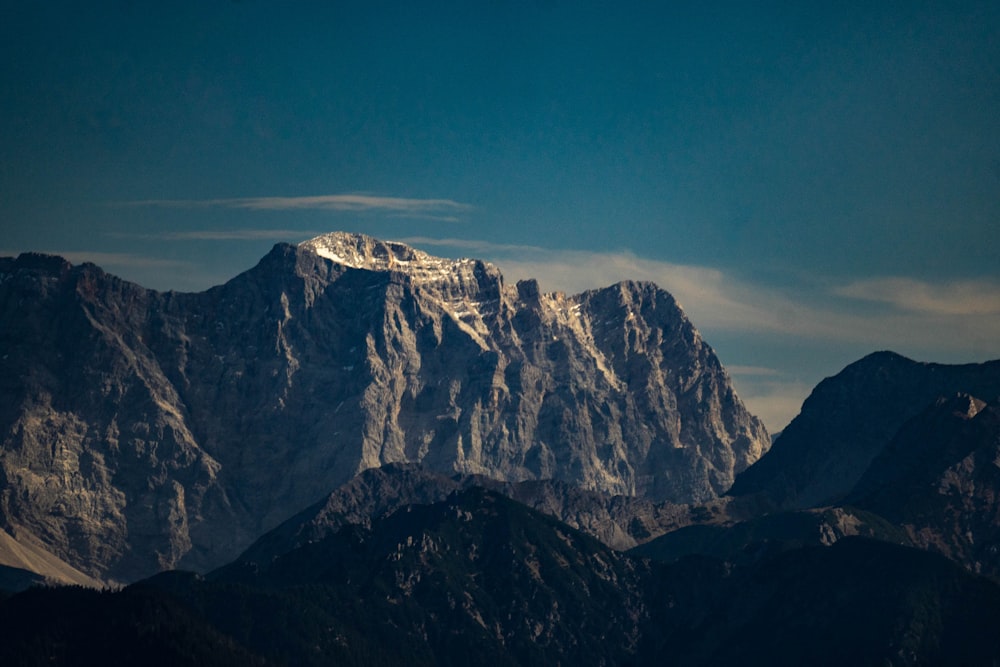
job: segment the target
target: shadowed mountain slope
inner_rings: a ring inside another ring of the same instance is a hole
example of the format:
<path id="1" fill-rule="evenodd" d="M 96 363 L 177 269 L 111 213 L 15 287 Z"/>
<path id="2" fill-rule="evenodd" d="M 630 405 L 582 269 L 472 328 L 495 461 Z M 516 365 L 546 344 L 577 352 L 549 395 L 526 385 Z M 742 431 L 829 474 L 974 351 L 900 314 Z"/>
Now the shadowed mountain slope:
<path id="1" fill-rule="evenodd" d="M 205 576 L 166 572 L 115 594 L 58 590 L 29 591 L 0 601 L 0 621 L 14 636 L 0 645 L 3 664 L 49 665 L 54 654 L 62 664 L 125 664 L 139 641 L 145 651 L 189 665 L 180 655 L 225 664 L 378 665 L 383 664 L 444 665 L 717 665 L 751 661 L 760 664 L 990 665 L 1000 657 L 995 621 L 1000 615 L 1000 587 L 935 554 L 859 538 L 846 538 L 828 547 L 801 547 L 735 565 L 715 558 L 688 558 L 666 565 L 615 552 L 570 527 L 489 490 L 471 487 L 434 504 L 405 506 L 365 526 L 353 525 L 274 557 L 268 564 L 238 562 Z"/>
<path id="2" fill-rule="evenodd" d="M 836 503 L 851 491 L 903 424 L 941 397 L 963 392 L 989 400 L 1000 396 L 1000 360 L 980 364 L 950 365 L 916 362 L 891 352 L 878 352 L 851 364 L 837 375 L 821 382 L 804 403 L 800 413 L 779 436 L 766 456 L 738 475 L 729 493 L 735 496 L 764 494 L 783 508 L 800 509 Z"/>

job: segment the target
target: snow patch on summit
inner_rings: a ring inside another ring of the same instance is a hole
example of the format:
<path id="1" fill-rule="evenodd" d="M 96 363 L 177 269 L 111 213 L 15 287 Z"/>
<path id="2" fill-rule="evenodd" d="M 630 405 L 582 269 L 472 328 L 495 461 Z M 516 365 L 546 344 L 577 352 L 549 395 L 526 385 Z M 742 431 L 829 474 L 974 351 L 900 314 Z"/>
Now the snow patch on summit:
<path id="1" fill-rule="evenodd" d="M 364 270 L 405 274 L 413 285 L 420 287 L 422 297 L 435 300 L 445 312 L 484 349 L 488 349 L 489 328 L 484 318 L 494 314 L 499 307 L 498 294 L 483 294 L 482 289 L 492 283 L 502 290 L 502 278 L 498 268 L 487 262 L 468 258 L 454 259 L 436 257 L 399 242 L 381 240 L 362 234 L 343 232 L 332 232 L 300 243 L 298 247 L 347 267 Z M 469 298 L 477 295 L 488 297 L 476 300 Z"/>
<path id="2" fill-rule="evenodd" d="M 332 232 L 300 243 L 298 247 L 310 250 L 318 255 L 348 267 L 375 271 L 404 273 L 410 276 L 414 283 L 451 282 L 458 275 L 471 271 L 479 261 L 465 258 L 455 260 L 432 256 L 400 242 L 384 241 L 362 234 L 342 232 Z"/>

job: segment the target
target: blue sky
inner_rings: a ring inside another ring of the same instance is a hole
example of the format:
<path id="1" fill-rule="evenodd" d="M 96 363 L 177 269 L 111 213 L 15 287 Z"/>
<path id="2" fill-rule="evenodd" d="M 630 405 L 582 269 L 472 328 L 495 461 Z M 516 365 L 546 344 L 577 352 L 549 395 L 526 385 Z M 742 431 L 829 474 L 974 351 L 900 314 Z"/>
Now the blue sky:
<path id="1" fill-rule="evenodd" d="M 250 267 L 277 241 L 295 242 L 338 228 L 406 241 L 438 255 L 480 257 L 497 263 L 511 279 L 536 276 L 545 288 L 573 292 L 629 278 L 650 279 L 672 292 L 730 370 L 742 398 L 775 430 L 785 426 L 815 383 L 872 350 L 892 349 L 924 361 L 963 362 L 1000 358 L 1000 3 L 992 2 L 864 2 L 570 3 L 557 0 L 412 3 L 390 2 L 107 2 L 99 9 L 67 2 L 7 3 L 0 17 L 0 255 L 32 250 L 64 254 L 157 289 L 202 290 Z"/>

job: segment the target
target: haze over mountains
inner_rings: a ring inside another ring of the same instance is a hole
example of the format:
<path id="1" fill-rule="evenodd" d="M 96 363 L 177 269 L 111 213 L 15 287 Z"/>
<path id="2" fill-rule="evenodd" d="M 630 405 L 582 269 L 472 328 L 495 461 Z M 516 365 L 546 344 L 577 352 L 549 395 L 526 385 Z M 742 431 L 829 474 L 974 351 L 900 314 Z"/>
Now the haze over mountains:
<path id="1" fill-rule="evenodd" d="M 345 663 L 463 664 L 475 650 L 502 664 L 656 664 L 667 653 L 681 664 L 719 664 L 750 652 L 769 663 L 988 664 L 999 656 L 1000 587 L 982 575 L 1000 577 L 1000 361 L 954 366 L 916 362 L 887 351 L 869 355 L 820 384 L 772 447 L 764 426 L 741 404 L 716 356 L 668 293 L 649 283 L 628 282 L 577 295 L 543 294 L 532 280 L 508 286 L 495 266 L 479 261 L 438 259 L 398 243 L 336 232 L 296 246 L 279 244 L 254 268 L 209 291 L 190 294 L 150 291 L 88 266 L 34 253 L 0 260 L 0 558 L 0 588 L 19 589 L 31 581 L 131 582 L 179 567 L 208 575 L 163 574 L 109 596 L 29 591 L 0 604 L 0 617 L 19 623 L 26 641 L 5 647 L 8 656 L 54 657 L 33 649 L 69 632 L 20 621 L 62 604 L 70 626 L 100 609 L 121 618 L 121 628 L 142 628 L 134 604 L 161 607 L 164 621 L 149 641 L 183 636 L 193 654 L 219 662 L 323 664 L 333 656 Z M 54 648 L 107 659 L 83 634 Z"/>

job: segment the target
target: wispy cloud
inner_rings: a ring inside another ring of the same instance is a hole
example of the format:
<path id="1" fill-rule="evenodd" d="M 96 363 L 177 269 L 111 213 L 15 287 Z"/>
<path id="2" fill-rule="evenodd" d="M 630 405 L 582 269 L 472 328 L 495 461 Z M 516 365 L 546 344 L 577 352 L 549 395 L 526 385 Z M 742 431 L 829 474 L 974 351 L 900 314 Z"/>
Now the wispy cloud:
<path id="1" fill-rule="evenodd" d="M 118 202 L 114 205 L 126 207 L 187 208 L 227 208 L 260 211 L 322 210 L 354 212 L 381 211 L 400 216 L 410 216 L 452 221 L 457 220 L 456 214 L 472 209 L 470 205 L 447 199 L 425 199 L 392 197 L 358 193 L 346 193 L 314 196 L 290 197 L 264 197 L 209 199 L 158 199 Z"/>
<path id="2" fill-rule="evenodd" d="M 920 313 L 957 316 L 972 315 L 1000 315 L 1000 283 L 986 280 L 972 281 L 958 281 L 935 284 L 904 277 L 890 277 L 856 281 L 833 290 L 838 295 L 854 299 L 888 304 L 900 310 Z"/>
<path id="3" fill-rule="evenodd" d="M 773 377 L 779 376 L 781 373 L 776 369 L 757 366 L 733 365 L 727 365 L 726 369 L 730 375 L 737 376 Z"/>
<path id="4" fill-rule="evenodd" d="M 140 233 L 114 233 L 108 235 L 119 238 L 130 238 L 150 240 L 175 241 L 224 241 L 245 240 L 249 241 L 264 240 L 285 240 L 289 242 L 313 237 L 324 233 L 324 231 L 316 230 L 272 229 L 265 230 L 255 229 L 231 229 L 229 230 L 201 230 L 177 232 L 164 232 L 144 234 Z"/>
<path id="5" fill-rule="evenodd" d="M 395 239 L 403 243 L 416 246 L 446 247 L 485 253 L 508 253 L 512 252 L 545 254 L 551 252 L 541 247 L 531 245 L 501 244 L 487 241 L 452 238 L 435 238 L 423 236 L 413 236 Z"/>

